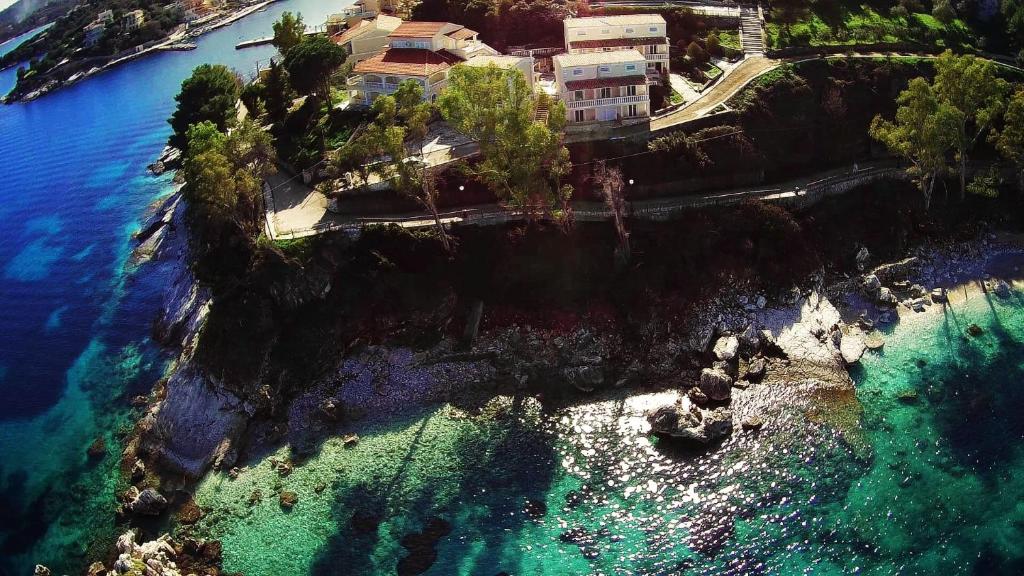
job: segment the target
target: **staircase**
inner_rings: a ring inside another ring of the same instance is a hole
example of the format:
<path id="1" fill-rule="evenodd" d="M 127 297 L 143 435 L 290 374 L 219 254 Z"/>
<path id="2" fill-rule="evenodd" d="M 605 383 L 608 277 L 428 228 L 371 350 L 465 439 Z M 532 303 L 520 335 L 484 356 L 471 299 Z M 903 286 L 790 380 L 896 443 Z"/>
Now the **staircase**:
<path id="1" fill-rule="evenodd" d="M 743 52 L 747 55 L 763 55 L 765 50 L 761 21 L 758 10 L 756 6 L 741 6 L 740 11 L 740 39 Z"/>
<path id="2" fill-rule="evenodd" d="M 538 103 L 535 112 L 534 121 L 541 123 L 546 123 L 549 117 L 549 104 L 547 99 L 541 99 Z"/>

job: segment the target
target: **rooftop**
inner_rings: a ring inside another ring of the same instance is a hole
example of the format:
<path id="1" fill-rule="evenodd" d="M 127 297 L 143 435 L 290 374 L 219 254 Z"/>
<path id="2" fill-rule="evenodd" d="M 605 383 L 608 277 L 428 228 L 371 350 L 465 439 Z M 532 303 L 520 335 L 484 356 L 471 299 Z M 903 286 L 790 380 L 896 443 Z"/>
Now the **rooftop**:
<path id="1" fill-rule="evenodd" d="M 420 38 L 432 37 L 438 34 L 447 26 L 458 26 L 443 22 L 408 21 L 403 23 L 389 35 L 393 37 Z M 462 27 L 459 25 L 457 29 Z"/>
<path id="2" fill-rule="evenodd" d="M 343 44 L 349 41 L 373 30 L 380 30 L 393 31 L 403 24 L 400 18 L 384 15 L 380 15 L 371 20 L 361 20 L 357 25 L 331 37 L 332 41 L 337 44 Z"/>
<path id="3" fill-rule="evenodd" d="M 444 50 L 437 52 L 425 49 L 391 48 L 357 64 L 353 71 L 357 73 L 370 73 L 425 77 L 448 68 L 462 60 L 458 57 Z"/>
<path id="4" fill-rule="evenodd" d="M 578 54 L 560 54 L 553 57 L 554 64 L 563 68 L 577 66 L 589 66 L 605 64 L 631 63 L 635 62 L 644 64 L 646 67 L 645 58 L 639 51 L 633 49 L 627 50 L 620 50 L 605 52 L 598 52 Z"/>
<path id="5" fill-rule="evenodd" d="M 466 40 L 471 38 L 477 35 L 477 32 L 464 27 L 445 34 L 455 40 Z"/>
<path id="6" fill-rule="evenodd" d="M 664 25 L 667 21 L 659 14 L 634 14 L 632 15 L 622 15 L 600 16 L 577 18 L 568 18 L 564 20 L 564 25 L 566 29 L 571 29 L 579 27 L 591 27 L 603 25 L 616 26 L 659 24 Z"/>

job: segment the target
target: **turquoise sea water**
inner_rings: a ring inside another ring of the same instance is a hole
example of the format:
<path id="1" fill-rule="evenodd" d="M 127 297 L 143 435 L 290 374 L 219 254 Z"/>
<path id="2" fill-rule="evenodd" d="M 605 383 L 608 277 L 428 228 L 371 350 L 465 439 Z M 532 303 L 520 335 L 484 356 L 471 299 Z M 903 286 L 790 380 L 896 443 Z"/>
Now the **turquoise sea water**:
<path id="1" fill-rule="evenodd" d="M 119 436 L 133 420 L 128 401 L 135 394 L 146 393 L 163 372 L 166 357 L 148 338 L 168 271 L 154 264 L 135 271 L 128 263 L 132 238 L 150 203 L 171 191 L 170 175 L 152 177 L 145 168 L 160 152 L 170 132 L 166 122 L 181 82 L 200 62 L 224 62 L 246 75 L 273 53 L 270 46 L 234 51 L 237 41 L 268 35 L 273 21 L 285 10 L 302 11 L 311 22 L 321 21 L 348 1 L 287 0 L 200 39 L 195 51 L 158 54 L 129 63 L 32 102 L 0 107 L 0 303 L 0 512 L 0 574 L 27 574 L 36 561 L 46 563 L 58 573 L 78 567 L 87 548 L 111 530 Z M 88 461 L 85 450 L 98 436 L 106 440 L 109 455 L 96 463 Z M 16 69 L 0 72 L 0 92 L 13 87 Z M 11 50 L 22 38 L 0 46 L 0 51 Z"/>
<path id="2" fill-rule="evenodd" d="M 533 400 L 496 399 L 485 411 L 487 418 L 469 418 L 451 405 L 360 430 L 360 444 L 348 449 L 337 439 L 328 441 L 315 456 L 283 479 L 262 459 L 235 480 L 213 475 L 201 486 L 196 499 L 212 511 L 199 525 L 200 532 L 223 538 L 226 568 L 250 574 L 393 574 L 405 553 L 400 540 L 437 516 L 452 524 L 452 532 L 439 541 L 433 575 L 680 574 L 1024 574 L 1024 458 L 1019 447 L 1024 424 L 1019 412 L 1024 398 L 1024 300 L 1019 292 L 1007 300 L 977 298 L 947 314 L 915 319 L 892 332 L 882 353 L 870 353 L 856 373 L 856 402 L 777 402 L 785 390 L 761 385 L 750 388 L 765 410 L 767 424 L 761 434 L 739 433 L 707 457 L 681 453 L 642 434 L 642 409 L 664 399 L 656 395 L 611 397 L 584 405 L 542 407 Z M 277 502 L 281 489 L 298 493 L 298 505 L 285 513 Z M 963 335 L 971 322 L 986 331 L 976 339 Z"/>

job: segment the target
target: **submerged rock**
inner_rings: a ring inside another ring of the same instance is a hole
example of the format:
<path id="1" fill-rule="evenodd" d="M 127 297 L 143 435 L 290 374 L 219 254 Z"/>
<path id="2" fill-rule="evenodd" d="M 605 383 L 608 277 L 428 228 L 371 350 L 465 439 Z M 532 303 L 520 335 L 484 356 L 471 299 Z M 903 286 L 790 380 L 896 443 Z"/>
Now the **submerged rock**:
<path id="1" fill-rule="evenodd" d="M 105 440 L 102 436 L 98 436 L 92 443 L 87 450 L 87 454 L 90 459 L 98 459 L 103 457 L 107 453 L 107 449 Z"/>
<path id="2" fill-rule="evenodd" d="M 984 331 L 978 324 L 972 323 L 967 329 L 968 334 L 974 337 L 980 336 Z"/>
<path id="3" fill-rule="evenodd" d="M 452 526 L 446 521 L 439 518 L 431 518 L 421 532 L 409 534 L 402 538 L 401 544 L 410 553 L 399 561 L 397 567 L 397 575 L 402 576 L 412 576 L 424 573 L 433 565 L 437 557 L 436 546 L 439 540 L 451 532 Z"/>
<path id="4" fill-rule="evenodd" d="M 282 491 L 279 498 L 279 503 L 282 508 L 287 510 L 292 508 L 296 504 L 298 500 L 298 496 L 295 492 L 289 491 Z"/>
<path id="5" fill-rule="evenodd" d="M 37 564 L 34 569 L 33 576 L 51 576 L 51 572 L 50 569 L 43 565 L 39 565 Z"/>

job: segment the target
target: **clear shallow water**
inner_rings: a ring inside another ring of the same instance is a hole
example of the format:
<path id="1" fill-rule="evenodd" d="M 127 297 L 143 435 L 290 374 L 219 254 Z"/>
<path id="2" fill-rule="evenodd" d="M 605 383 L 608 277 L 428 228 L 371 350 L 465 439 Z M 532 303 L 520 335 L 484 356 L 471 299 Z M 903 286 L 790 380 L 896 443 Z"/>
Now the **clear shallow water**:
<path id="1" fill-rule="evenodd" d="M 437 561 L 427 574 L 823 574 L 1019 574 L 1024 572 L 1024 462 L 1019 447 L 1024 421 L 1019 415 L 1024 377 L 1024 302 L 1019 294 L 1007 301 L 973 300 L 967 309 L 903 325 L 892 334 L 882 354 L 871 353 L 856 374 L 858 403 L 805 403 L 766 412 L 767 426 L 761 434 L 737 433 L 718 452 L 702 457 L 681 453 L 644 436 L 639 416 L 644 408 L 665 398 L 652 395 L 611 399 L 587 405 L 544 410 L 536 403 L 498 399 L 484 412 L 493 417 L 469 419 L 449 406 L 362 431 L 359 445 L 346 449 L 338 439 L 328 440 L 316 455 L 282 479 L 265 459 L 233 481 L 221 476 L 208 478 L 196 499 L 213 510 L 199 525 L 199 532 L 223 538 L 226 568 L 250 574 L 337 574 L 393 574 L 404 551 L 400 540 L 436 516 L 449 521 L 454 530 L 437 545 Z M 277 494 L 282 490 L 296 491 L 300 501 L 290 512 L 281 511 Z M 358 530 L 352 516 L 380 518 L 378 529 Z M 761 385 L 750 389 L 765 402 L 781 392 Z M 971 321 L 986 329 L 980 338 L 961 337 Z M 898 398 L 912 389 L 919 393 L 915 401 Z M 262 501 L 249 503 L 257 489 Z"/>
<path id="2" fill-rule="evenodd" d="M 154 178 L 144 168 L 157 157 L 170 132 L 166 123 L 182 80 L 201 62 L 225 63 L 246 74 L 273 53 L 269 46 L 235 51 L 237 41 L 266 35 L 282 10 L 302 11 L 312 23 L 349 2 L 287 0 L 200 39 L 195 51 L 159 54 L 131 62 L 30 103 L 0 107 L 0 263 L 0 415 L 0 574 L 25 574 L 36 561 L 50 565 L 56 573 L 74 570 L 87 548 L 111 529 L 116 456 L 89 463 L 84 450 L 98 437 L 105 437 L 110 455 L 120 454 L 119 433 L 133 421 L 127 403 L 134 394 L 145 393 L 162 373 L 166 358 L 148 339 L 168 270 L 153 264 L 136 271 L 128 265 L 132 232 L 137 230 L 149 204 L 171 191 L 170 176 Z M 0 91 L 13 87 L 16 70 L 0 71 Z"/>

